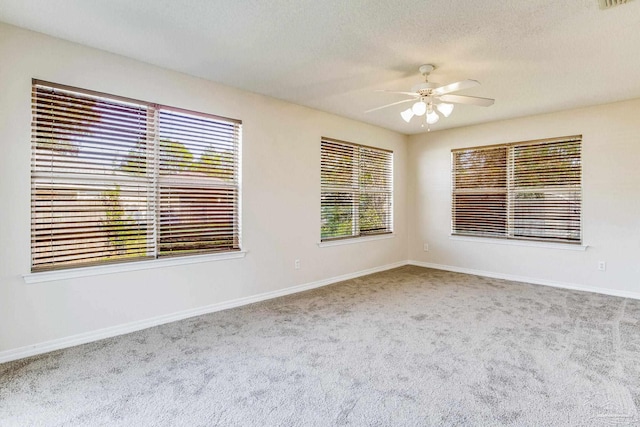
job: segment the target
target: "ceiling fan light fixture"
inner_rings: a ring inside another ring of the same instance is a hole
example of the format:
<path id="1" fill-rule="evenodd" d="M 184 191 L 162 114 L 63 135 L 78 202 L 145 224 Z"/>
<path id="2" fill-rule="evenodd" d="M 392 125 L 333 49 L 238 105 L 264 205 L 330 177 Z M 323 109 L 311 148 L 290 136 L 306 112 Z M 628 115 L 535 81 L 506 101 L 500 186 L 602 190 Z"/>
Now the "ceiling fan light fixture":
<path id="1" fill-rule="evenodd" d="M 454 108 L 454 104 L 445 103 L 441 103 L 436 105 L 436 107 L 438 110 L 445 118 L 450 116 Z"/>
<path id="2" fill-rule="evenodd" d="M 432 111 L 426 115 L 426 120 L 428 124 L 434 124 L 438 121 L 440 117 L 439 116 L 435 111 Z"/>
<path id="3" fill-rule="evenodd" d="M 408 108 L 400 113 L 402 118 L 405 122 L 409 123 L 412 118 L 413 118 L 414 114 L 412 108 Z"/>
<path id="4" fill-rule="evenodd" d="M 427 110 L 427 104 L 423 101 L 421 100 L 412 105 L 412 110 L 413 114 L 417 116 L 421 116 L 425 114 Z"/>

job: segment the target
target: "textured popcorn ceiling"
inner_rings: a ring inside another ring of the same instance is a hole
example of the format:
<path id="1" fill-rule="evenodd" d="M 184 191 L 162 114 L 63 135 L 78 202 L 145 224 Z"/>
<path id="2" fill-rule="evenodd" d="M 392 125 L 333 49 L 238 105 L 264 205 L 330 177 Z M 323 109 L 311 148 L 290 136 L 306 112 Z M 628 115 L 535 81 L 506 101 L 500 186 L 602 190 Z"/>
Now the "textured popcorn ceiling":
<path id="1" fill-rule="evenodd" d="M 640 97 L 640 0 L 600 11 L 597 0 L 546 1 L 424 0 L 372 1 L 358 0 L 189 0 L 101 0 L 2 0 L 0 11 L 1 21 L 251 91 L 293 102 L 409 134 L 423 132 L 417 119 L 407 125 L 398 114 L 410 103 L 366 114 L 365 110 L 403 99 L 395 94 L 374 93 L 374 89 L 407 90 L 421 79 L 416 68 L 424 62 L 437 65 L 430 79 L 443 84 L 467 78 L 479 80 L 483 85 L 459 93 L 497 99 L 493 107 L 457 106 L 451 117 L 431 127 L 435 130 Z"/>

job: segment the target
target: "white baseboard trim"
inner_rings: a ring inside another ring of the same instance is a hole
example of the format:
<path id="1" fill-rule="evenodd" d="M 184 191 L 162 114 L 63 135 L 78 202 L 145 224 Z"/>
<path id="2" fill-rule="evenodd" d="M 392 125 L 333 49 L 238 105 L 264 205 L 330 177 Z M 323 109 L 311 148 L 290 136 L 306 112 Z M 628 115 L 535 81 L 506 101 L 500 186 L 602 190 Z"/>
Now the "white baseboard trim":
<path id="1" fill-rule="evenodd" d="M 491 272 L 482 270 L 478 270 L 455 266 L 437 264 L 419 261 L 409 260 L 406 264 L 417 266 L 436 269 L 487 277 L 547 286 L 558 288 L 582 291 L 620 297 L 635 299 L 640 299 L 640 293 L 611 289 L 591 287 L 572 283 L 561 282 L 515 275 Z"/>
<path id="2" fill-rule="evenodd" d="M 246 297 L 164 315 L 88 332 L 0 352 L 0 363 L 12 361 L 61 349 L 75 346 L 137 331 L 152 327 L 201 315 L 238 307 L 329 285 L 335 283 L 379 272 L 407 265 L 407 261 L 402 261 L 359 271 L 330 278 Z"/>
<path id="3" fill-rule="evenodd" d="M 75 346 L 137 331 L 156 326 L 197 316 L 242 306 L 321 287 L 347 280 L 407 265 L 411 265 L 448 271 L 534 284 L 566 289 L 590 292 L 640 300 L 640 293 L 609 289 L 598 288 L 581 285 L 486 271 L 412 260 L 393 263 L 317 281 L 259 294 L 164 315 L 97 330 L 0 352 L 0 364 L 61 349 Z"/>

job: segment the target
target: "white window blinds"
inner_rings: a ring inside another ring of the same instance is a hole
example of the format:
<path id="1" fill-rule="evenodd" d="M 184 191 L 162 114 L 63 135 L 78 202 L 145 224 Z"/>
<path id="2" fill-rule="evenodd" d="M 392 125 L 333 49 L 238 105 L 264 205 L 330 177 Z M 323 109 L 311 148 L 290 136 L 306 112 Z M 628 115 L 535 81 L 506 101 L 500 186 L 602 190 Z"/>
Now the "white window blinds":
<path id="1" fill-rule="evenodd" d="M 581 243 L 581 136 L 559 138 L 457 150 L 452 150 L 452 234 Z"/>
<path id="2" fill-rule="evenodd" d="M 324 138 L 321 142 L 321 241 L 392 232 L 393 172 L 393 155 L 391 151 Z"/>
<path id="3" fill-rule="evenodd" d="M 158 180 L 159 206 L 159 255 L 170 255 L 239 249 L 238 202 L 239 198 L 238 153 L 239 128 L 236 123 L 212 118 L 202 115 L 188 114 L 162 107 L 159 111 L 159 157 Z"/>
<path id="4" fill-rule="evenodd" d="M 239 197 L 238 162 L 241 122 L 34 80 L 32 99 L 32 271 L 38 271 L 155 258 L 163 256 L 234 250 L 239 250 Z"/>

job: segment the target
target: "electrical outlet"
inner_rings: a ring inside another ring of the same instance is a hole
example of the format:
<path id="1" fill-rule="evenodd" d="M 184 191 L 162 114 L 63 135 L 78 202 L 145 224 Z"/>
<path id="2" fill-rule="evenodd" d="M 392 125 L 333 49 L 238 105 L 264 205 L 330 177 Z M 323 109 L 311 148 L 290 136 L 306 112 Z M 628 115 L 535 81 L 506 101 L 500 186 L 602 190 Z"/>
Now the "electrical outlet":
<path id="1" fill-rule="evenodd" d="M 423 248 L 424 251 L 427 252 L 429 251 L 429 245 L 426 243 L 424 243 Z"/>
<path id="2" fill-rule="evenodd" d="M 297 270 L 301 269 L 300 268 L 300 259 L 296 259 L 294 262 L 294 268 Z"/>
<path id="3" fill-rule="evenodd" d="M 604 261 L 599 261 L 598 264 L 598 270 L 601 271 L 606 271 L 606 262 Z"/>

